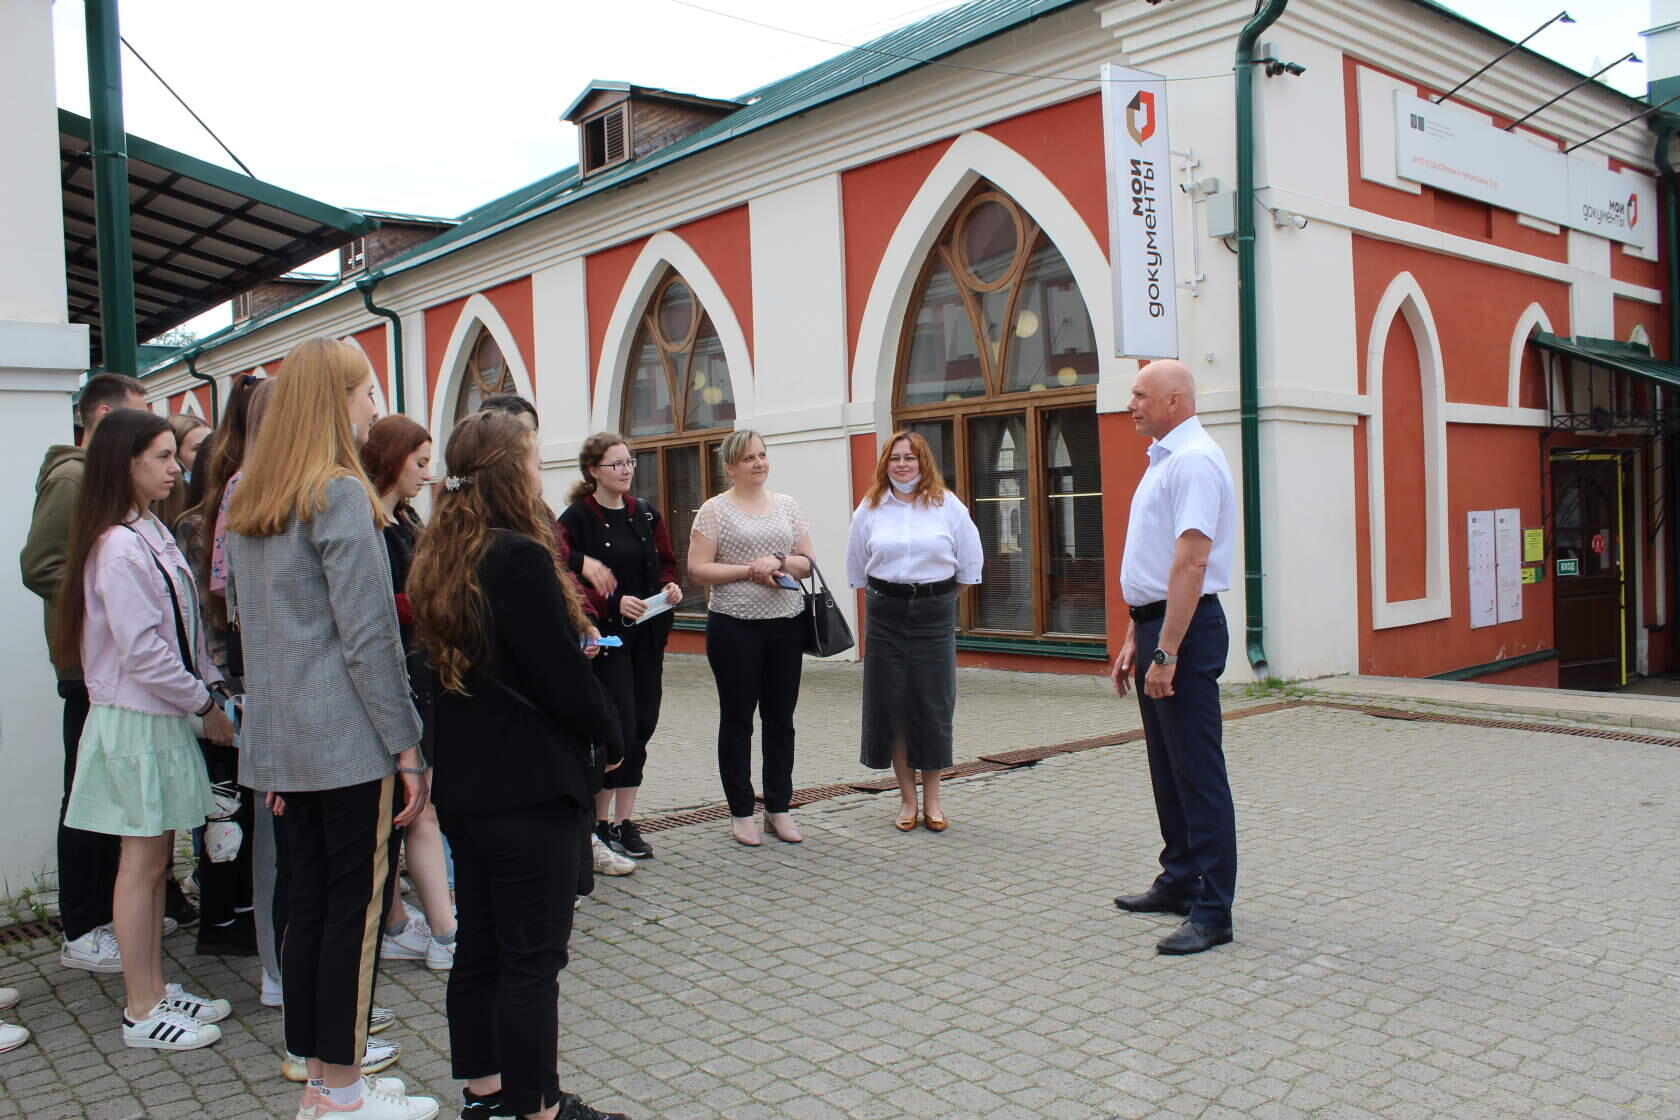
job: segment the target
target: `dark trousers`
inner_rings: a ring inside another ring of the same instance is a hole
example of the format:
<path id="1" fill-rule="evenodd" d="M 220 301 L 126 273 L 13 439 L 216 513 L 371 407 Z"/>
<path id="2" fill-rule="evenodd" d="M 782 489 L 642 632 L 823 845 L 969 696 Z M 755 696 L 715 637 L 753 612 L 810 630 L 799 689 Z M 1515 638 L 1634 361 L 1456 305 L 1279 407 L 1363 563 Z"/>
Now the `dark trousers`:
<path id="1" fill-rule="evenodd" d="M 560 1096 L 556 1057 L 558 1048 L 558 974 L 568 963 L 567 949 L 581 872 L 587 859 L 592 811 L 571 802 L 554 802 L 492 812 L 439 812 L 439 821 L 455 855 L 458 926 L 457 955 L 447 985 L 447 1011 L 453 1077 L 466 1080 L 501 1073 L 503 1110 L 509 1115 L 527 1115 L 555 1104 Z"/>
<path id="2" fill-rule="evenodd" d="M 762 753 L 763 802 L 767 812 L 780 813 L 790 809 L 795 736 L 793 720 L 802 674 L 802 640 L 801 617 L 752 621 L 710 611 L 707 617 L 706 649 L 719 697 L 718 763 L 724 792 L 733 817 L 752 816 L 755 804 L 750 772 L 754 711 L 760 715 L 763 730 Z"/>
<path id="3" fill-rule="evenodd" d="M 359 1065 L 365 1048 L 384 915 L 396 880 L 389 872 L 395 778 L 389 778 L 338 789 L 285 793 L 285 812 L 275 820 L 282 861 L 288 881 L 289 913 L 281 951 L 285 1040 L 290 1053 L 336 1065 Z"/>
<path id="4" fill-rule="evenodd" d="M 64 938 L 72 940 L 112 921 L 113 896 L 121 847 L 119 837 L 65 827 L 63 823 L 77 764 L 79 741 L 91 706 L 84 682 L 78 680 L 59 681 L 57 690 L 64 701 L 63 723 L 64 777 L 57 840 L 59 903 Z"/>
<path id="5" fill-rule="evenodd" d="M 1179 648 L 1173 696 L 1153 701 L 1144 694 L 1144 680 L 1164 619 L 1159 618 L 1136 625 L 1138 697 L 1145 730 L 1152 785 L 1164 846 L 1159 858 L 1163 869 L 1153 889 L 1191 902 L 1190 919 L 1204 925 L 1229 926 L 1237 874 L 1237 856 L 1234 808 L 1222 748 L 1222 723 L 1217 681 L 1225 666 L 1229 642 L 1226 619 L 1217 601 L 1198 605 Z"/>
<path id="6" fill-rule="evenodd" d="M 202 857 L 197 870 L 200 892 L 201 931 L 210 926 L 220 926 L 235 919 L 237 913 L 251 909 L 253 890 L 252 878 L 253 804 L 256 797 L 251 790 L 240 788 L 241 805 L 233 820 L 243 832 L 243 841 L 235 860 L 221 863 L 210 861 L 207 853 Z M 237 782 L 238 750 L 199 740 L 211 783 Z"/>
<path id="7" fill-rule="evenodd" d="M 604 775 L 604 789 L 639 788 L 643 782 L 648 745 L 657 727 L 662 699 L 663 633 L 632 625 L 618 632 L 624 641 L 623 648 L 602 650 L 592 663 L 595 676 L 614 700 L 620 722 L 624 751 L 622 765 Z"/>

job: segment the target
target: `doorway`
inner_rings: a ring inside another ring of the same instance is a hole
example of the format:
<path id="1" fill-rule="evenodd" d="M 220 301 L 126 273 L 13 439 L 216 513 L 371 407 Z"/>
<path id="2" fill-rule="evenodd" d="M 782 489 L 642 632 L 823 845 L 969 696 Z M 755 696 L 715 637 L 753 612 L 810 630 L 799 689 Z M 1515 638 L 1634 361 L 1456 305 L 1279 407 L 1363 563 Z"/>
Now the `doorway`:
<path id="1" fill-rule="evenodd" d="M 1628 545 L 1626 458 L 1615 452 L 1566 452 L 1552 456 L 1553 548 L 1555 643 L 1559 657 L 1559 688 L 1605 691 L 1626 685 L 1631 661 L 1632 555 Z"/>

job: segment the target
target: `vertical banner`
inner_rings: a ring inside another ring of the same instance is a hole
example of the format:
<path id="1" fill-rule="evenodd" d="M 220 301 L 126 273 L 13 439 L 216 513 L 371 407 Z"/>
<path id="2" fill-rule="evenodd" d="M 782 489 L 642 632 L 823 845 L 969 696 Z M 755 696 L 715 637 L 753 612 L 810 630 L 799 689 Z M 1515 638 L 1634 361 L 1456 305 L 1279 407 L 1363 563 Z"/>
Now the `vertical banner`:
<path id="1" fill-rule="evenodd" d="M 1105 64 L 1101 68 L 1115 339 L 1115 355 L 1134 358 L 1175 358 L 1179 355 L 1176 314 L 1176 277 L 1173 247 L 1173 204 L 1165 78 L 1143 71 Z"/>
<path id="2" fill-rule="evenodd" d="M 1471 511 L 1467 513 L 1470 625 L 1472 629 L 1493 626 L 1498 623 L 1495 523 L 1494 511 Z"/>

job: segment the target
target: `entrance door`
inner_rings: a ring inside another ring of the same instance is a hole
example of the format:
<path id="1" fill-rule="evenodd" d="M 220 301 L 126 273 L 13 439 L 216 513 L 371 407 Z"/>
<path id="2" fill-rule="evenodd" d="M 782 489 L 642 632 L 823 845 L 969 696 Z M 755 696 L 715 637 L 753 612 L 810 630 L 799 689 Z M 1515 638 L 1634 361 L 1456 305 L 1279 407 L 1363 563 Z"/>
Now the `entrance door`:
<path id="1" fill-rule="evenodd" d="M 1552 487 L 1555 513 L 1553 543 L 1555 614 L 1555 642 L 1560 658 L 1559 687 L 1569 689 L 1612 689 L 1626 684 L 1628 664 L 1628 622 L 1631 564 L 1625 542 L 1623 458 L 1613 454 L 1579 454 L 1552 459 Z"/>

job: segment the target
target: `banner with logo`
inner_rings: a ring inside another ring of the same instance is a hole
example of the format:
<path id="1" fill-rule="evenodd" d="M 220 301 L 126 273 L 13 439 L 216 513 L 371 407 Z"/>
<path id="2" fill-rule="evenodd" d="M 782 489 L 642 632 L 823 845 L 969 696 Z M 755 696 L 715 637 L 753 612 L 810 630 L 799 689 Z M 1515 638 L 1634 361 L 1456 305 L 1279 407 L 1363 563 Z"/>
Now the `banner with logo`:
<path id="1" fill-rule="evenodd" d="M 1400 177 L 1571 228 L 1653 251 L 1656 243 L 1656 184 L 1652 176 L 1606 170 L 1491 125 L 1484 116 L 1395 92 L 1396 166 Z"/>
<path id="2" fill-rule="evenodd" d="M 1179 357 L 1176 315 L 1176 278 L 1173 243 L 1173 188 L 1169 149 L 1165 79 L 1147 72 L 1106 64 L 1101 68 L 1115 339 L 1116 356 L 1147 359 Z"/>

